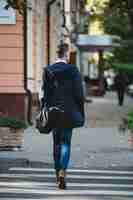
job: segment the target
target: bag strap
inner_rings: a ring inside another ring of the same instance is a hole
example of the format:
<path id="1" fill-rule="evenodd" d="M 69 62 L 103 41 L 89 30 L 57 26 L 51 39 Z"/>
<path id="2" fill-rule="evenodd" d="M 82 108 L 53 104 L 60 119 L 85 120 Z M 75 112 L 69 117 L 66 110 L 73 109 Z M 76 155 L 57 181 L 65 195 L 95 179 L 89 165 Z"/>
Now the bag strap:
<path id="1" fill-rule="evenodd" d="M 43 121 L 43 115 L 47 121 L 48 119 L 47 115 L 46 112 L 47 114 L 46 109 L 42 108 L 40 111 L 40 115 L 39 118 L 40 116 L 40 121 Z"/>

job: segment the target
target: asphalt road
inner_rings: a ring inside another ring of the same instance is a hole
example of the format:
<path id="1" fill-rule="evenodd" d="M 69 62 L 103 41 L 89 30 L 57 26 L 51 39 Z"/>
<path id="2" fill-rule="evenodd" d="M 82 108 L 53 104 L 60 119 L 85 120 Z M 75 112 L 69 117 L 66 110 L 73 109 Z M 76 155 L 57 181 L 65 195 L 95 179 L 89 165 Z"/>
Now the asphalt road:
<path id="1" fill-rule="evenodd" d="M 5 173 L 0 174 L 0 199 L 4 200 L 8 199 L 9 200 L 14 200 L 33 199 L 52 199 L 56 200 L 57 199 L 72 200 L 76 199 L 89 200 L 129 200 L 133 199 L 133 183 L 132 185 L 133 177 L 133 171 L 131 170 L 109 169 L 87 169 L 75 168 L 69 169 L 66 177 L 67 181 L 67 190 L 59 190 L 55 181 L 55 177 L 54 170 L 50 168 L 36 168 L 26 167 L 22 168 L 14 167 L 16 168 L 11 168 Z"/>

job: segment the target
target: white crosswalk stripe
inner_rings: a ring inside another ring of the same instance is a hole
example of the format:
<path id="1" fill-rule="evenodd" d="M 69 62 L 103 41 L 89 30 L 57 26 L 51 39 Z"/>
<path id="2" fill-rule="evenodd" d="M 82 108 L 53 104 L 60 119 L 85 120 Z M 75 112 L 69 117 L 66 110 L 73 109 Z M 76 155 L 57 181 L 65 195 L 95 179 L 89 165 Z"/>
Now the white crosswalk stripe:
<path id="1" fill-rule="evenodd" d="M 107 179 L 126 180 L 132 180 L 133 182 L 133 177 L 127 176 L 105 176 L 89 175 L 68 175 L 68 178 L 87 179 L 105 179 L 109 180 Z M 53 174 L 42 174 L 44 175 L 38 174 L 31 174 L 33 175 L 29 174 L 30 175 L 26 174 L 7 174 L 9 175 L 5 174 L 0 174 L 0 178 L 4 177 L 8 177 L 6 176 L 13 178 L 13 177 L 18 178 L 22 178 L 33 177 L 40 178 L 38 177 L 43 178 L 53 178 L 56 176 Z"/>
<path id="2" fill-rule="evenodd" d="M 67 173 L 67 190 L 59 190 L 55 182 L 55 178 L 54 169 L 46 168 L 32 168 L 10 168 L 7 173 L 0 173 L 0 199 L 4 200 L 8 199 L 9 200 L 15 199 L 19 200 L 24 198 L 25 199 L 29 199 L 33 196 L 33 199 L 45 199 L 52 198 L 57 199 L 61 197 L 63 199 L 67 198 L 72 200 L 75 197 L 81 197 L 81 199 L 91 196 L 102 196 L 102 195 L 131 198 L 133 198 L 133 171 L 119 170 L 107 170 L 79 169 L 69 169 Z"/>
<path id="3" fill-rule="evenodd" d="M 13 182 L 14 183 L 7 182 L 9 183 L 5 182 L 0 182 L 0 187 L 3 186 L 9 186 L 7 187 L 11 186 L 9 187 L 14 186 L 20 188 L 25 186 L 25 187 L 29 188 L 33 187 L 37 187 L 35 188 L 42 186 L 55 186 L 56 188 L 56 183 L 48 182 L 43 183 L 39 182 L 41 183 L 35 182 L 30 182 L 26 181 L 28 182 L 20 181 L 22 182 L 15 182 L 17 183 Z M 69 183 L 69 186 L 76 187 L 81 187 L 82 190 L 82 187 L 100 187 L 109 188 L 107 187 L 117 188 L 118 186 L 118 184 L 101 184 L 103 183 L 99 184 L 91 184 L 87 183 L 89 184 L 85 183 Z M 119 184 L 119 188 L 133 188 L 133 185 L 121 184 Z"/>
<path id="4" fill-rule="evenodd" d="M 124 171 L 120 170 L 122 171 L 114 170 L 100 170 L 84 169 L 69 169 L 66 171 L 71 172 L 75 172 L 90 173 L 97 173 L 102 174 L 100 173 L 113 174 L 111 173 L 116 174 L 122 174 L 133 175 L 133 171 Z M 49 168 L 21 168 L 23 167 L 18 168 L 12 167 L 14 168 L 10 168 L 10 171 L 16 171 L 14 170 L 19 171 L 30 171 L 34 172 L 32 171 L 37 172 L 53 172 L 56 170 Z"/>

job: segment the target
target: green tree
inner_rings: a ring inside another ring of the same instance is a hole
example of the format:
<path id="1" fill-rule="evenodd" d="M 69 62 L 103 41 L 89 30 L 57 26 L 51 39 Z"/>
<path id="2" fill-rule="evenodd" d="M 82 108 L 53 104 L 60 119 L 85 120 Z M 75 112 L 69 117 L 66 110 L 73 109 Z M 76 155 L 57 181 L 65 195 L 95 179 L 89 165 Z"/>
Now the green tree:
<path id="1" fill-rule="evenodd" d="M 7 1 L 7 5 L 6 5 L 5 9 L 9 9 L 7 8 L 11 7 L 19 11 L 20 14 L 23 14 L 24 12 L 25 7 L 27 6 L 27 2 L 24 0 L 5 0 Z"/>
<path id="2" fill-rule="evenodd" d="M 133 1 L 131 0 L 110 0 L 109 3 L 106 4 L 106 12 L 107 10 L 106 15 L 107 13 L 109 14 L 114 13 L 122 15 L 122 14 L 125 15 L 126 15 L 126 18 L 127 16 L 130 24 L 130 26 L 133 32 Z"/>
<path id="3" fill-rule="evenodd" d="M 133 43 L 133 1 L 131 0 L 110 0 L 106 5 L 104 12 L 103 25 L 106 33 L 120 36 L 121 38 L 121 46 L 118 48 L 114 49 L 114 60 L 115 62 L 126 63 L 133 63 L 133 54 L 132 56 Z"/>

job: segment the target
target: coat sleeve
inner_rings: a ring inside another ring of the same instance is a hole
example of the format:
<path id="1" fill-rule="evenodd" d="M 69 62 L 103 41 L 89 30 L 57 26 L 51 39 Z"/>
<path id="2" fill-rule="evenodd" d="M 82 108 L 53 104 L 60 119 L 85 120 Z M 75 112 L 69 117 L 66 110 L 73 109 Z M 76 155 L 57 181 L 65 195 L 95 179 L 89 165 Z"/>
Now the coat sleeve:
<path id="1" fill-rule="evenodd" d="M 39 89 L 39 95 L 40 107 L 42 108 L 44 105 L 44 67 L 42 73 L 41 83 Z"/>
<path id="2" fill-rule="evenodd" d="M 75 101 L 78 106 L 81 113 L 83 117 L 85 116 L 84 109 L 84 97 L 83 86 L 81 76 L 77 68 L 75 67 L 74 73 L 73 76 L 73 93 Z"/>
<path id="3" fill-rule="evenodd" d="M 48 97 L 47 98 L 48 94 L 48 84 L 46 80 L 46 68 L 44 68 L 42 74 L 42 79 L 41 83 L 39 97 L 40 95 L 39 99 L 40 99 L 41 108 L 42 108 L 47 105 Z"/>

